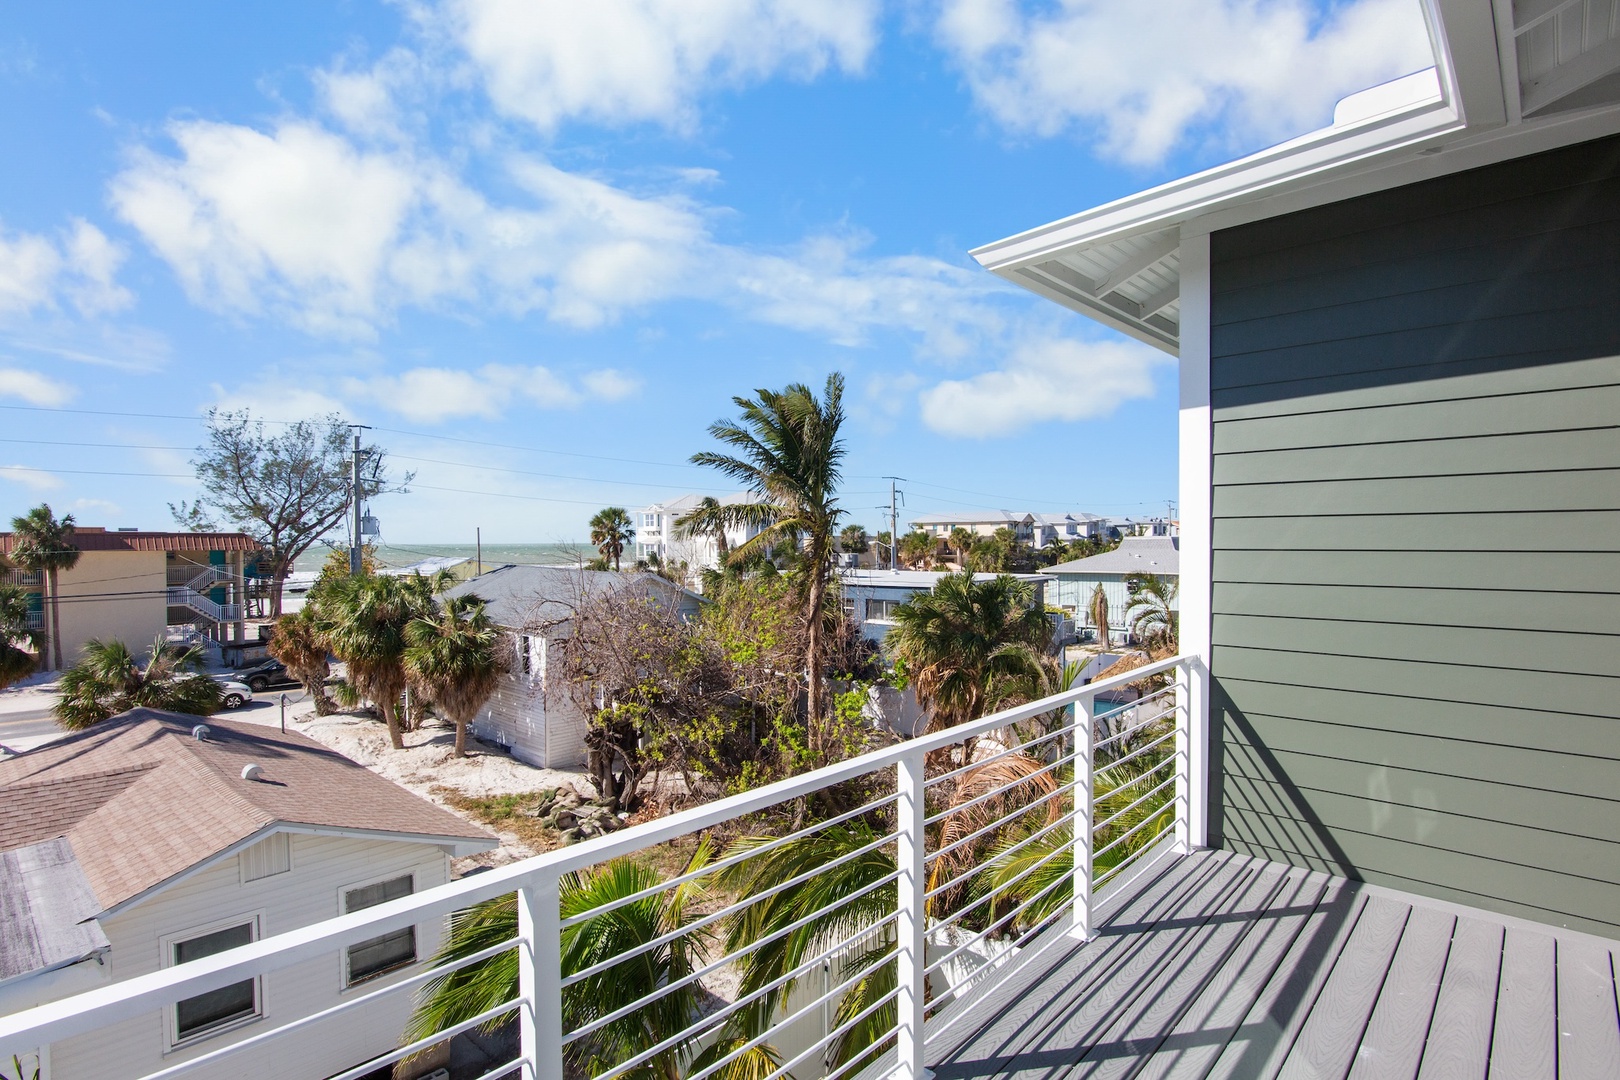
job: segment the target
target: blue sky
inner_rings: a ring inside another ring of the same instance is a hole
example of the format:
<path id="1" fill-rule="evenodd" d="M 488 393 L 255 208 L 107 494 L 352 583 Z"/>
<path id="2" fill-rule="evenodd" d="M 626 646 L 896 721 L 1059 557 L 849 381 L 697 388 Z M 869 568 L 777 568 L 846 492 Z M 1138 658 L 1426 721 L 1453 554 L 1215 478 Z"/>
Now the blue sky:
<path id="1" fill-rule="evenodd" d="M 1176 491 L 1173 362 L 976 269 L 966 250 L 1328 123 L 1336 98 L 1430 63 L 1417 0 L 1154 0 L 1150 3 L 993 0 L 449 0 L 443 3 L 0 3 L 0 347 L 0 514 L 7 518 L 43 498 L 87 524 L 169 528 L 168 503 L 194 494 L 186 462 L 209 406 L 245 407 L 272 421 L 335 411 L 366 424 L 418 482 L 374 507 L 390 543 L 510 542 L 578 540 L 594 508 L 725 487 L 685 462 L 737 394 L 843 371 L 850 382 L 846 508 L 875 531 L 889 473 L 907 477 L 908 508 L 1160 513 Z"/>

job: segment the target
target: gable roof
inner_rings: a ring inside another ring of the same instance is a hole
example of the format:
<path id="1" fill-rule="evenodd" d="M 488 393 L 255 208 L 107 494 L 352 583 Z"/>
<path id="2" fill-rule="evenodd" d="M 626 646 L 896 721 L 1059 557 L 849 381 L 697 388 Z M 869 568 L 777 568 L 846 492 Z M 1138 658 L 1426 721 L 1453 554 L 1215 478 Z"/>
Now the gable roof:
<path id="1" fill-rule="evenodd" d="M 960 512 L 949 512 L 932 514 L 913 518 L 910 524 L 977 524 L 990 523 L 1019 524 L 1034 519 L 1032 514 L 985 510 L 970 513 Z"/>
<path id="2" fill-rule="evenodd" d="M 1116 549 L 1098 555 L 1055 565 L 1044 570 L 1048 574 L 1152 574 L 1160 576 L 1179 576 L 1179 537 L 1125 537 Z"/>
<path id="3" fill-rule="evenodd" d="M 592 571 L 571 567 L 524 565 L 505 565 L 452 587 L 444 593 L 448 597 L 474 595 L 484 600 L 489 618 L 498 625 L 512 629 L 538 628 L 567 621 L 581 601 L 621 590 L 629 590 L 631 594 L 643 596 L 656 592 L 674 604 L 705 602 L 702 597 L 653 573 L 641 572 Z"/>
<path id="4" fill-rule="evenodd" d="M 65 836 L 102 913 L 127 904 L 208 861 L 279 827 L 445 844 L 465 853 L 494 846 L 495 836 L 304 736 L 246 723 L 138 708 L 0 764 L 0 850 L 12 850 Z M 242 779 L 242 769 L 256 763 L 264 770 L 259 780 Z M 191 731 L 201 721 L 210 729 L 206 741 L 194 738 Z"/>

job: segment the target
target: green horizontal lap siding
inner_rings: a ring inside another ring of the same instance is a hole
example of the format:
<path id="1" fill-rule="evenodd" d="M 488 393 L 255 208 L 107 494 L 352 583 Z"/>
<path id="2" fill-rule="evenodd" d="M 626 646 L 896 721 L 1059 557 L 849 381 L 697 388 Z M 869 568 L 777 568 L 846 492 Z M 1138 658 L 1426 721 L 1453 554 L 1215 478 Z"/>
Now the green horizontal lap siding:
<path id="1" fill-rule="evenodd" d="M 1212 239 L 1213 584 L 1212 834 L 1225 847 L 1610 936 L 1620 936 L 1620 140 L 1610 139 L 1218 233 Z"/>

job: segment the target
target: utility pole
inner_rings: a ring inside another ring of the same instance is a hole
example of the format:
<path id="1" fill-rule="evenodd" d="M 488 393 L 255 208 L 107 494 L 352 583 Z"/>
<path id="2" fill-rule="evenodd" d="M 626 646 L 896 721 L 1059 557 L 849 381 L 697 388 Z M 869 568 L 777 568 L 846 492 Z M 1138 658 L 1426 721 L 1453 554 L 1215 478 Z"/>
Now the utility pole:
<path id="1" fill-rule="evenodd" d="M 351 498 L 352 526 L 350 556 L 350 576 L 358 576 L 362 571 L 362 503 L 361 466 L 363 457 L 360 430 L 369 430 L 369 425 L 349 424 L 353 435 L 353 457 L 351 469 Z"/>
<path id="2" fill-rule="evenodd" d="M 475 534 L 476 556 L 476 576 L 482 576 L 481 538 L 481 527 L 475 527 Z"/>
<path id="3" fill-rule="evenodd" d="M 898 544 L 899 540 L 897 524 L 897 495 L 903 499 L 903 492 L 897 492 L 896 481 L 906 480 L 905 478 L 890 476 L 886 478 L 891 480 L 891 497 L 889 506 L 890 514 L 890 531 L 889 569 L 893 572 L 898 571 Z"/>

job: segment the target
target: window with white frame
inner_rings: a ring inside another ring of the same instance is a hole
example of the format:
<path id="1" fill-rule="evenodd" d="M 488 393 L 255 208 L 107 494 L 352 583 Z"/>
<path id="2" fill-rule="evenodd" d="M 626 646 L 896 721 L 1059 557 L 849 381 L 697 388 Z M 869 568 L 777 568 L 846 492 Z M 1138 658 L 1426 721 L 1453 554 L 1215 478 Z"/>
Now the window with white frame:
<path id="1" fill-rule="evenodd" d="M 215 1032 L 261 1015 L 259 979 L 251 978 L 176 1002 L 173 1011 L 174 1022 L 171 1041 L 175 1045 Z M 169 963 L 181 964 L 251 943 L 258 937 L 258 921 L 256 917 L 247 917 L 209 930 L 168 941 Z"/>
<path id="2" fill-rule="evenodd" d="M 532 638 L 528 635 L 518 635 L 516 641 L 518 669 L 521 673 L 527 675 L 532 674 L 533 665 L 532 654 Z"/>
<path id="3" fill-rule="evenodd" d="M 413 925 L 354 944 L 347 949 L 345 985 L 351 986 L 410 964 L 416 961 L 416 937 Z M 343 890 L 343 913 L 351 913 L 413 894 L 413 876 L 405 875 L 383 881 Z"/>
<path id="4" fill-rule="evenodd" d="M 879 599 L 869 599 L 866 603 L 866 618 L 870 620 L 891 621 L 895 610 L 901 605 L 902 601 Z"/>

